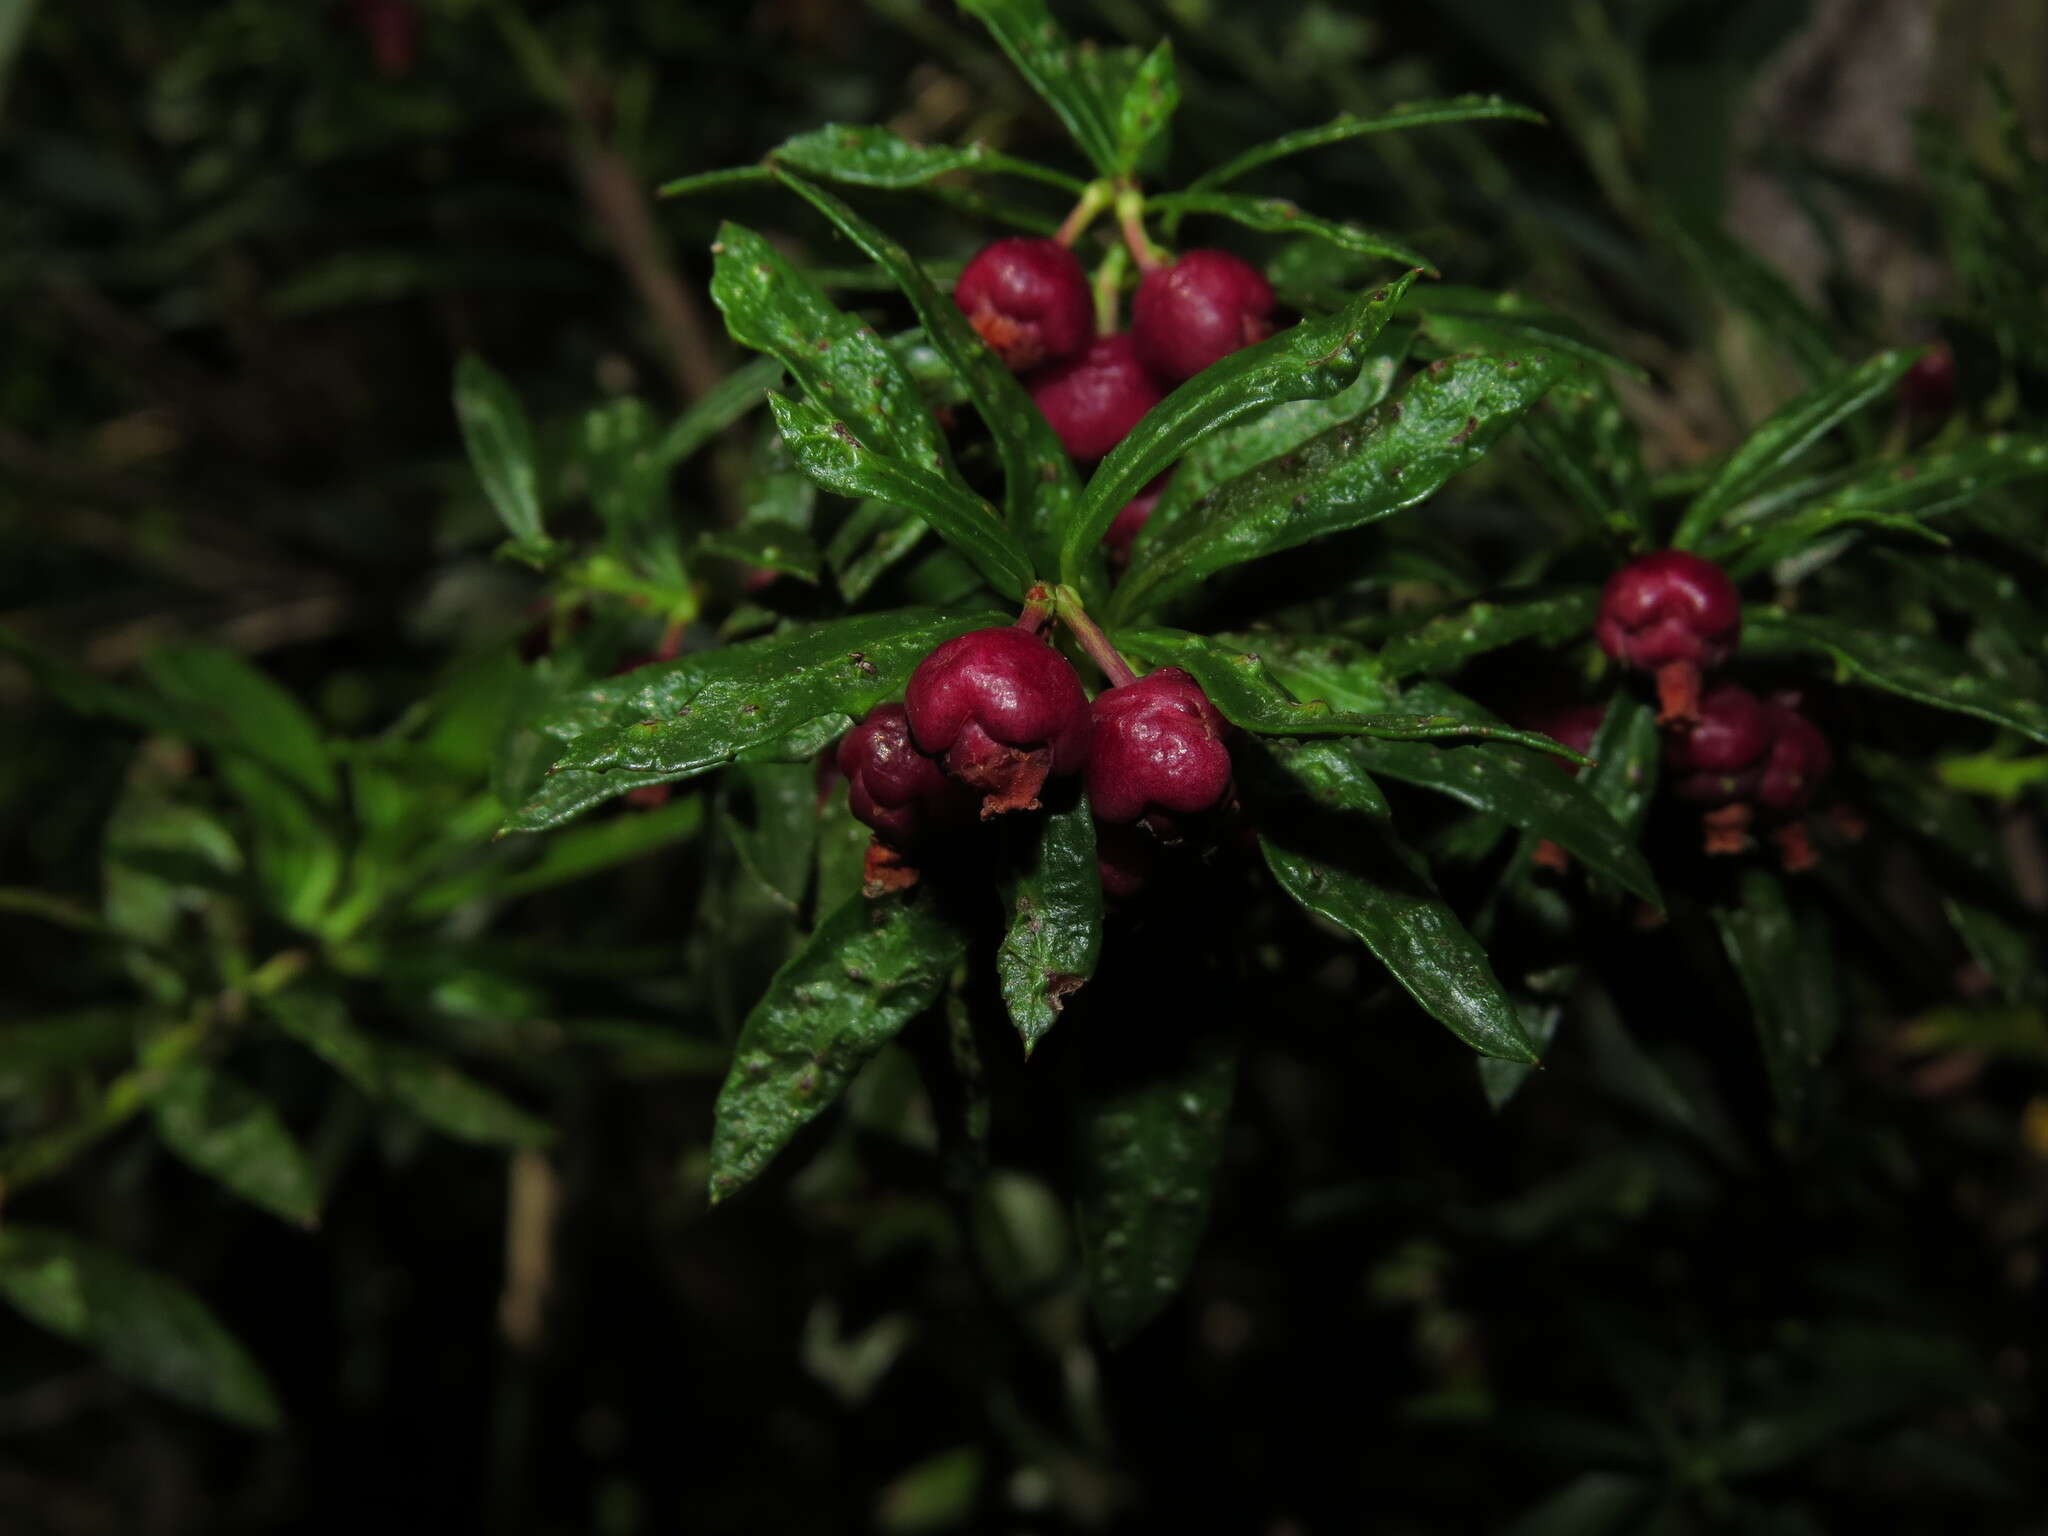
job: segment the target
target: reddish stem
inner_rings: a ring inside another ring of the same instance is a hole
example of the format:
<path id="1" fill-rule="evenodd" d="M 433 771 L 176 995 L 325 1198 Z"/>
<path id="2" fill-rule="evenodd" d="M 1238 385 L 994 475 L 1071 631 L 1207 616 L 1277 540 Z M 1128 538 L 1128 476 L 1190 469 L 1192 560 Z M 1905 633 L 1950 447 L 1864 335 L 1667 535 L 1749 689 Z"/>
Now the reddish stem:
<path id="1" fill-rule="evenodd" d="M 1110 641 L 1106 633 L 1087 615 L 1076 594 L 1064 587 L 1060 592 L 1059 617 L 1074 634 L 1081 647 L 1109 680 L 1112 686 L 1120 687 L 1136 681 L 1136 674 Z"/>

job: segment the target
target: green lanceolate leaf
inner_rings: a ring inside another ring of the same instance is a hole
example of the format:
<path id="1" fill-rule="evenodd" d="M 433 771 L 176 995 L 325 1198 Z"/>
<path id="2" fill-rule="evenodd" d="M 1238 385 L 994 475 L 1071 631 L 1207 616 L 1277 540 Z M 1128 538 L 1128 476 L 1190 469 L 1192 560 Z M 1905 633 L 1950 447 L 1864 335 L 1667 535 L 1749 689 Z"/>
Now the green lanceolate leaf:
<path id="1" fill-rule="evenodd" d="M 368 1097 L 400 1106 L 443 1133 L 461 1140 L 496 1146 L 539 1146 L 552 1139 L 552 1128 L 434 1054 L 408 1044 L 369 1034 L 351 1023 L 339 999 L 304 987 L 262 997 L 262 1005 L 284 1032 L 327 1063 Z"/>
<path id="2" fill-rule="evenodd" d="M 1562 749 L 1547 737 L 1506 727 L 1469 704 L 1423 712 L 1361 714 L 1337 709 L 1322 697 L 1302 701 L 1288 691 L 1257 652 L 1239 651 L 1202 636 L 1169 628 L 1119 631 L 1115 641 L 1127 655 L 1159 665 L 1177 666 L 1195 678 L 1228 721 L 1246 731 L 1277 736 L 1368 735 L 1403 741 L 1472 736 L 1500 740 L 1545 751 Z"/>
<path id="3" fill-rule="evenodd" d="M 1643 459 L 1639 433 L 1604 376 L 1594 373 L 1560 383 L 1540 406 L 1522 418 L 1521 438 L 1534 459 L 1562 490 L 1591 527 L 1631 552 L 1648 547 L 1655 540 L 1648 520 L 1649 478 Z"/>
<path id="4" fill-rule="evenodd" d="M 997 970 L 1004 1000 L 1028 1055 L 1056 1022 L 1066 999 L 1092 977 L 1102 944 L 1103 901 L 1096 860 L 1096 833 L 1084 795 L 1070 808 L 1051 812 L 1025 831 L 1033 842 L 1020 873 L 1006 882 L 1005 899 L 1010 921 L 997 955 Z"/>
<path id="5" fill-rule="evenodd" d="M 1547 645 L 1561 645 L 1583 637 L 1590 630 L 1598 607 L 1598 590 L 1589 588 L 1513 603 L 1480 602 L 1434 617 L 1418 628 L 1386 641 L 1379 658 L 1387 675 L 1396 679 L 1417 675 L 1437 675 L 1455 671 L 1469 659 L 1522 641 L 1535 640 Z"/>
<path id="6" fill-rule="evenodd" d="M 466 353 L 457 364 L 453 400 L 469 457 L 487 497 L 523 558 L 543 559 L 551 546 L 543 527 L 538 471 L 530 424 L 513 388 L 478 356 Z"/>
<path id="7" fill-rule="evenodd" d="M 1364 943 L 1423 1009 L 1480 1053 L 1512 1061 L 1533 1062 L 1537 1057 L 1513 1007 L 1476 940 L 1437 893 L 1422 862 L 1398 839 L 1384 800 L 1348 743 L 1322 742 L 1301 746 L 1269 742 L 1264 766 L 1271 771 L 1253 782 L 1264 792 L 1256 809 L 1266 861 L 1283 889 L 1307 911 L 1336 924 Z"/>
<path id="8" fill-rule="evenodd" d="M 1737 579 L 1759 572 L 1847 526 L 1871 526 L 1912 533 L 1940 542 L 1940 537 L 1918 521 L 1957 509 L 2009 483 L 2048 474 L 2048 438 L 2000 434 L 1963 447 L 1871 469 L 1832 489 L 1817 503 L 1779 517 L 1739 524 L 1702 546 L 1711 557 L 1728 565 Z"/>
<path id="9" fill-rule="evenodd" d="M 1435 892 L 1419 864 L 1386 832 L 1379 848 L 1349 847 L 1332 861 L 1292 850 L 1263 834 L 1260 842 L 1270 868 L 1285 892 L 1308 911 L 1337 924 L 1365 944 L 1419 1005 L 1477 1052 L 1511 1061 L 1534 1062 L 1537 1054 L 1477 942 Z"/>
<path id="10" fill-rule="evenodd" d="M 317 722 L 287 690 L 232 651 L 213 646 L 191 645 L 153 649 L 144 659 L 144 672 L 161 695 L 175 702 L 181 715 L 196 724 L 198 741 L 261 762 L 315 806 L 332 807 L 339 801 L 339 781 L 331 754 Z"/>
<path id="11" fill-rule="evenodd" d="M 1420 318 L 1424 332 L 1445 351 L 1519 351 L 1533 347 L 1573 356 L 1597 369 L 1613 368 L 1637 377 L 1645 377 L 1643 369 L 1603 347 L 1568 317 L 1519 294 L 1452 285 L 1432 285 L 1419 291 L 1409 307 Z"/>
<path id="12" fill-rule="evenodd" d="M 1003 615 L 987 612 L 952 614 L 925 609 L 866 615 L 789 632 L 648 667 L 584 690 L 541 724 L 544 732 L 569 744 L 537 795 L 506 820 L 505 831 L 539 831 L 625 789 L 690 777 L 714 769 L 820 719 L 858 715 L 900 693 L 912 670 L 935 645 L 960 633 L 1005 622 Z"/>
<path id="13" fill-rule="evenodd" d="M 1063 540 L 1063 560 L 1070 574 L 1099 541 L 1116 514 L 1151 479 L 1206 436 L 1234 420 L 1281 401 L 1330 398 L 1352 383 L 1364 366 L 1374 340 L 1387 323 L 1413 279 L 1412 273 L 1358 298 L 1341 313 L 1299 324 L 1218 362 L 1186 382 L 1150 411 L 1103 461 L 1089 481 Z"/>
<path id="14" fill-rule="evenodd" d="M 1398 395 L 1356 421 L 1330 430 L 1289 454 L 1220 486 L 1159 538 L 1146 540 L 1109 605 L 1113 622 L 1149 612 L 1231 566 L 1377 520 L 1424 500 L 1452 476 L 1475 462 L 1576 364 L 1554 353 L 1532 353 L 1509 357 L 1490 355 L 1442 360 L 1419 372 Z M 1095 477 L 1099 483 L 1108 472 L 1114 453 Z"/>
<path id="15" fill-rule="evenodd" d="M 1207 1217 L 1211 1188 L 1222 1151 L 1236 1076 L 1237 1042 L 1231 1034 L 1207 1032 L 1168 1042 L 1146 1058 L 1143 1072 L 1100 1085 L 1080 1103 L 1078 1128 L 1081 1177 L 1077 1214 L 1092 1310 L 1109 1342 L 1121 1345 L 1155 1317 L 1179 1290 L 1198 1248 Z"/>
<path id="16" fill-rule="evenodd" d="M 1889 393 L 1921 354 L 1914 350 L 1886 351 L 1784 406 L 1756 428 L 1732 454 L 1686 510 L 1672 539 L 1673 548 L 1690 549 L 1702 544 L 1731 512 L 1812 449 L 1826 434 L 1878 398 Z"/>
<path id="17" fill-rule="evenodd" d="M 718 1098 L 711 1153 L 710 1192 L 714 1202 L 729 1196 L 753 1179 L 799 1130 L 835 1102 L 852 1078 L 912 1018 L 935 1001 L 966 947 L 963 932 L 935 907 L 931 892 L 916 890 L 875 900 L 856 895 L 831 913 L 775 979 L 748 1016 L 736 1042 L 731 1069 Z"/>
<path id="18" fill-rule="evenodd" d="M 280 1418 L 277 1402 L 260 1368 L 196 1297 L 170 1278 L 135 1266 L 119 1255 L 64 1233 L 10 1223 L 0 1231 L 0 1296 L 41 1327 L 95 1351 L 114 1371 L 188 1404 L 252 1429 L 274 1430 Z"/>
<path id="19" fill-rule="evenodd" d="M 760 357 L 740 365 L 674 420 L 663 434 L 655 453 L 662 465 L 670 467 L 687 459 L 764 402 L 767 392 L 781 380 L 784 370 L 778 358 Z"/>
<path id="20" fill-rule="evenodd" d="M 1116 126 L 1118 165 L 1125 175 L 1137 171 L 1166 130 L 1180 102 L 1180 92 L 1170 39 L 1162 39 L 1143 60 L 1118 106 Z"/>
<path id="21" fill-rule="evenodd" d="M 1547 122 L 1541 113 L 1494 96 L 1469 95 L 1445 100 L 1405 104 L 1368 117 L 1345 114 L 1323 125 L 1290 133 L 1246 151 L 1198 177 L 1191 185 L 1197 189 L 1220 187 L 1280 158 L 1367 135 L 1433 125 L 1505 119 L 1541 124 Z"/>
<path id="22" fill-rule="evenodd" d="M 788 139 L 769 154 L 773 161 L 810 176 L 847 184 L 894 190 L 918 187 L 955 172 L 973 170 L 1012 174 L 1058 186 L 1079 196 L 1083 184 L 1069 175 L 991 151 L 984 145 L 928 145 L 912 142 L 884 126 L 829 124 Z"/>
<path id="23" fill-rule="evenodd" d="M 1754 657 L 1806 653 L 1831 657 L 1842 678 L 1906 697 L 1934 708 L 1988 720 L 2048 745 L 2048 702 L 2016 693 L 1965 655 L 1937 641 L 1909 633 L 1890 632 L 1817 616 L 1764 608 L 1744 614 L 1743 654 Z"/>
<path id="24" fill-rule="evenodd" d="M 899 505 L 917 513 L 939 535 L 970 560 L 992 586 L 1009 597 L 1020 598 L 1033 577 L 1029 556 L 1004 526 L 996 509 L 961 486 L 956 480 L 864 443 L 850 426 L 814 404 L 770 394 L 770 408 L 794 456 L 805 471 L 828 489 L 855 498 L 868 497 Z"/>
<path id="25" fill-rule="evenodd" d="M 1632 838 L 1641 832 L 1656 787 L 1663 743 L 1653 709 L 1628 695 L 1617 695 L 1608 705 L 1607 712 L 1588 752 L 1594 763 L 1581 772 L 1581 783 Z"/>
<path id="26" fill-rule="evenodd" d="M 151 1102 L 156 1124 L 165 1144 L 182 1159 L 243 1197 L 286 1220 L 307 1227 L 317 1224 L 320 1194 L 316 1172 L 270 1103 L 237 1079 L 198 1061 L 187 1061 L 168 1077 Z"/>
<path id="27" fill-rule="evenodd" d="M 1004 471 L 1006 520 L 1028 548 L 1050 557 L 1053 530 L 1062 524 L 1080 484 L 1058 438 L 1018 381 L 973 329 L 949 295 L 941 293 L 903 247 L 836 197 L 802 179 L 785 175 L 782 181 L 813 204 L 887 273 L 909 300 L 932 345 L 955 373 L 992 435 Z"/>
<path id="28" fill-rule="evenodd" d="M 1377 778 L 1401 780 L 1437 792 L 1563 848 L 1591 872 L 1610 878 L 1657 908 L 1663 901 L 1648 865 L 1630 836 L 1588 788 L 1571 777 L 1559 762 L 1524 751 L 1485 745 L 1440 747 L 1424 743 L 1361 739 L 1346 744 L 1365 772 Z"/>
<path id="29" fill-rule="evenodd" d="M 1172 527 L 1201 497 L 1220 484 L 1287 453 L 1321 433 L 1358 417 L 1385 400 L 1415 337 L 1412 328 L 1395 323 L 1382 332 L 1373 345 L 1356 381 L 1329 398 L 1286 401 L 1267 407 L 1206 436 L 1179 459 L 1139 537 L 1139 547 Z"/>
<path id="30" fill-rule="evenodd" d="M 1817 907 L 1795 912 L 1779 876 L 1753 869 L 1743 876 L 1740 906 L 1716 910 L 1716 917 L 1725 949 L 1748 996 L 1773 1091 L 1782 1112 L 1795 1123 L 1804 1111 L 1810 1078 L 1840 1023 L 1840 1007 L 1825 916 Z"/>
<path id="31" fill-rule="evenodd" d="M 1219 640 L 1235 649 L 1257 652 L 1270 670 L 1296 698 L 1326 700 L 1338 708 L 1355 712 L 1380 713 L 1389 711 L 1399 702 L 1400 690 L 1374 650 L 1349 636 L 1305 635 L 1271 632 L 1220 636 Z"/>
<path id="32" fill-rule="evenodd" d="M 780 361 L 821 413 L 842 420 L 876 452 L 901 460 L 930 475 L 947 476 L 947 458 L 937 424 L 897 357 L 872 327 L 838 309 L 820 288 L 754 231 L 729 223 L 720 227 L 710 291 L 736 341 Z"/>
<path id="33" fill-rule="evenodd" d="M 1058 116 L 1078 146 L 1104 176 L 1117 176 L 1130 169 L 1122 163 L 1119 129 L 1123 101 L 1139 63 L 1135 50 L 1103 51 L 1087 45 L 1076 48 L 1054 20 L 1044 0 L 959 0 L 960 8 L 980 20 L 1028 83 Z"/>
<path id="34" fill-rule="evenodd" d="M 1178 218 L 1189 214 L 1221 217 L 1260 232 L 1313 237 L 1351 253 L 1384 259 L 1434 274 L 1435 266 L 1427 257 L 1390 237 L 1351 223 L 1340 223 L 1312 215 L 1287 199 L 1254 197 L 1214 191 L 1186 191 L 1147 198 L 1147 209 L 1155 213 Z"/>

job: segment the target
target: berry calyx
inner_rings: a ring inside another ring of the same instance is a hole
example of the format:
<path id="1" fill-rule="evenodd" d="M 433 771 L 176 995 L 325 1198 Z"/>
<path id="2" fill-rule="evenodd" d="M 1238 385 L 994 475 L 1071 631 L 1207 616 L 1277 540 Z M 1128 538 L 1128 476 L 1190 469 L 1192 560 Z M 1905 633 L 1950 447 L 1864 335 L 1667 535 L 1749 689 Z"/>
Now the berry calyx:
<path id="1" fill-rule="evenodd" d="M 1271 334 L 1275 298 L 1271 285 L 1257 269 L 1229 252 L 1209 248 L 1186 252 L 1177 261 L 1146 274 L 1134 297 L 1132 333 L 1145 363 L 1161 377 L 1176 382 L 1187 379 L 1222 358 Z"/>
<path id="2" fill-rule="evenodd" d="M 1104 534 L 1101 542 L 1108 551 L 1112 565 L 1119 571 L 1128 565 L 1134 541 L 1150 518 L 1171 476 L 1170 468 L 1149 482 L 1118 513 Z"/>
<path id="3" fill-rule="evenodd" d="M 1595 631 L 1603 650 L 1611 657 L 1656 676 L 1660 703 L 1659 724 L 1684 727 L 1698 718 L 1700 673 L 1724 662 L 1732 654 L 1740 634 L 1740 599 L 1731 581 L 1716 564 L 1684 551 L 1662 550 L 1636 559 L 1613 574 L 1603 590 Z"/>
<path id="4" fill-rule="evenodd" d="M 912 739 L 904 705 L 879 705 L 840 740 L 834 760 L 848 782 L 848 802 L 854 816 L 897 850 L 913 849 L 936 828 L 961 825 L 974 819 L 973 794 L 947 776 L 932 759 L 918 752 Z"/>
<path id="5" fill-rule="evenodd" d="M 982 817 L 1039 807 L 1038 794 L 1049 776 L 1078 772 L 1088 758 L 1089 704 L 1073 666 L 1044 640 L 1022 627 L 975 630 L 941 644 L 918 665 L 907 687 L 905 705 L 910 732 L 920 752 L 941 759 L 948 774 L 983 794 Z"/>
<path id="6" fill-rule="evenodd" d="M 1079 460 L 1098 460 L 1112 450 L 1163 396 L 1160 386 L 1139 358 L 1129 332 L 1099 337 L 1079 356 L 1041 368 L 1026 382 L 1030 394 L 1070 455 Z"/>
<path id="7" fill-rule="evenodd" d="M 975 329 L 1013 372 L 1021 372 L 1041 364 L 1071 357 L 1085 349 L 1094 331 L 1093 304 L 1086 273 L 1070 249 L 1048 238 L 1017 237 L 992 242 L 967 263 L 955 285 L 954 299 Z"/>
<path id="8" fill-rule="evenodd" d="M 1087 768 L 1087 786 L 1094 815 L 1105 823 L 1124 824 L 1145 820 L 1157 831 L 1170 834 L 1176 817 L 1197 815 L 1221 804 L 1230 793 L 1232 764 L 1224 739 L 1230 729 L 1196 681 L 1179 668 L 1167 667 L 1099 694 L 1092 707 L 1093 729 Z"/>

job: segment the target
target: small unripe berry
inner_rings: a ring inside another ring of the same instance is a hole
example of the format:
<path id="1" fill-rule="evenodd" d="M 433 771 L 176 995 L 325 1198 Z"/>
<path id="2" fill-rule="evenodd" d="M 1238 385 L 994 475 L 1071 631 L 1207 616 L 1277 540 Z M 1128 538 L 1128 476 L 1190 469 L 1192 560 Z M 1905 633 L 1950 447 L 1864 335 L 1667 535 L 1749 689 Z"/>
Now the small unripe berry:
<path id="1" fill-rule="evenodd" d="M 1169 827 L 1174 817 L 1200 814 L 1221 804 L 1230 791 L 1232 764 L 1224 739 L 1229 728 L 1199 685 L 1182 669 L 1167 667 L 1099 694 L 1093 705 L 1093 731 L 1087 767 L 1087 786 L 1094 815 L 1106 823 L 1127 823 L 1163 816 Z"/>
<path id="2" fill-rule="evenodd" d="M 1756 792 L 1773 739 L 1774 725 L 1770 710 L 1748 690 L 1734 684 L 1720 684 L 1699 699 L 1698 719 L 1690 729 L 1667 739 L 1665 753 L 1672 791 L 1682 798 L 1709 806 L 1750 799 Z"/>
<path id="3" fill-rule="evenodd" d="M 1122 508 L 1106 530 L 1102 540 L 1113 565 L 1120 570 L 1129 564 L 1132 544 L 1150 518 L 1172 473 L 1170 468 L 1148 482 L 1135 497 Z"/>
<path id="4" fill-rule="evenodd" d="M 1112 901 L 1124 901 L 1133 897 L 1146 885 L 1158 856 L 1157 840 L 1135 826 L 1097 821 L 1096 825 L 1098 874 L 1105 897 Z"/>
<path id="5" fill-rule="evenodd" d="M 1071 358 L 1085 347 L 1094 333 L 1093 308 L 1087 275 L 1072 251 L 1048 238 L 1017 237 L 999 240 L 983 248 L 964 268 L 954 289 L 955 302 L 981 336 L 1012 371 L 1021 372 L 1043 363 Z"/>
<path id="6" fill-rule="evenodd" d="M 856 818 L 897 849 L 912 849 L 935 828 L 959 825 L 974 819 L 974 796 L 944 774 L 935 761 L 917 751 L 910 734 L 904 705 L 886 704 L 873 709 L 838 745 L 835 763 L 848 781 L 848 804 Z"/>
<path id="7" fill-rule="evenodd" d="M 1595 634 L 1608 656 L 1656 676 L 1660 695 L 1659 723 L 1683 725 L 1697 717 L 1700 673 L 1724 662 L 1734 650 L 1741 630 L 1740 598 L 1726 574 L 1714 563 L 1681 550 L 1663 550 L 1638 558 L 1614 573 L 1603 588 Z"/>
<path id="8" fill-rule="evenodd" d="M 1128 332 L 1097 338 L 1081 356 L 1040 369 L 1027 382 L 1030 395 L 1072 457 L 1082 460 L 1097 460 L 1110 452 L 1163 396 L 1160 386 L 1140 360 Z"/>
<path id="9" fill-rule="evenodd" d="M 1824 735 L 1798 709 L 1778 700 L 1765 707 L 1774 734 L 1758 779 L 1754 798 L 1766 809 L 1786 816 L 1804 810 L 1833 766 L 1833 753 Z"/>
<path id="10" fill-rule="evenodd" d="M 1133 331 L 1141 357 L 1158 376 L 1176 382 L 1193 376 L 1220 359 L 1271 334 L 1275 297 L 1268 279 L 1243 260 L 1222 250 L 1202 249 L 1187 252 L 1176 261 L 1146 275 L 1133 298 Z"/>
<path id="11" fill-rule="evenodd" d="M 1015 626 L 974 631 L 941 644 L 915 669 L 906 691 L 907 721 L 916 744 L 925 754 L 941 758 L 948 773 L 983 793 L 982 816 L 1038 807 L 1038 794 L 1049 775 L 1077 773 L 1088 757 L 1089 704 L 1073 666 L 1046 642 Z"/>
<path id="12" fill-rule="evenodd" d="M 1900 404 L 1907 415 L 1920 422 L 1935 422 L 1947 416 L 1953 408 L 1957 391 L 1958 368 L 1954 352 L 1945 340 L 1937 343 L 1910 367 L 1900 380 L 1898 388 Z"/>

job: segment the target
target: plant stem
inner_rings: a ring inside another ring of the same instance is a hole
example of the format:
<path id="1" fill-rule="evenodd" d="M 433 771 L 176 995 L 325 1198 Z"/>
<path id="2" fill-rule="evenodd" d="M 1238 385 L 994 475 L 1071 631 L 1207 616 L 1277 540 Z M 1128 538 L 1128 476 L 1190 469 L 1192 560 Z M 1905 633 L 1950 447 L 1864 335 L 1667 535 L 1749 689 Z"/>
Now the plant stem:
<path id="1" fill-rule="evenodd" d="M 1122 245 L 1111 248 L 1097 269 L 1094 279 L 1094 297 L 1097 334 L 1108 335 L 1117 329 L 1120 290 L 1124 273 L 1129 261 L 1129 254 Z"/>
<path id="2" fill-rule="evenodd" d="M 1143 219 L 1144 201 L 1142 193 L 1136 185 L 1127 183 L 1116 194 L 1116 212 L 1125 245 L 1141 273 L 1149 274 L 1164 265 L 1168 253 L 1152 242 L 1145 228 Z"/>
<path id="3" fill-rule="evenodd" d="M 1056 602 L 1053 592 L 1042 583 L 1032 585 L 1026 592 L 1023 606 L 1014 626 L 1035 634 L 1043 629 L 1055 612 Z"/>
<path id="4" fill-rule="evenodd" d="M 1086 612 L 1079 595 L 1073 588 L 1062 585 L 1056 592 L 1058 617 L 1073 633 L 1083 649 L 1114 686 L 1121 687 L 1136 680 L 1136 675 L 1101 628 Z"/>
<path id="5" fill-rule="evenodd" d="M 1069 249 L 1100 213 L 1112 205 L 1115 198 L 1115 190 L 1110 182 L 1099 179 L 1089 183 L 1054 235 L 1057 243 Z"/>

